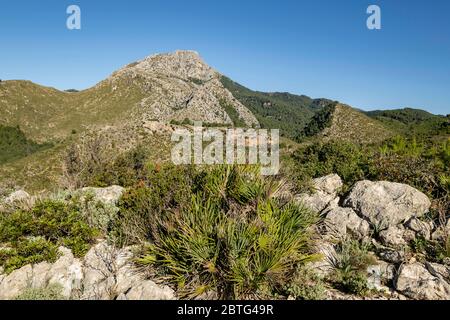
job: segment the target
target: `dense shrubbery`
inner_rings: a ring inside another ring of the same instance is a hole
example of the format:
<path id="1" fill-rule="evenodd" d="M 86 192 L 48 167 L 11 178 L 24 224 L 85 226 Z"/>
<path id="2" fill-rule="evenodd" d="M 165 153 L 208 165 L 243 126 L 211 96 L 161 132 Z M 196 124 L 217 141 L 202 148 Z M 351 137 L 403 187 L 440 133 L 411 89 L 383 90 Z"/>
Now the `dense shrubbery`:
<path id="1" fill-rule="evenodd" d="M 0 164 L 3 164 L 9 161 L 24 157 L 29 155 L 35 152 L 51 147 L 51 144 L 39 144 L 35 142 L 28 139 L 19 127 L 7 127 L 0 124 Z"/>
<path id="2" fill-rule="evenodd" d="M 124 196 L 121 213 L 130 217 L 136 208 L 140 208 L 139 215 L 145 215 L 140 224 L 148 228 L 143 234 L 147 234 L 148 243 L 138 263 L 155 267 L 163 276 L 171 280 L 186 297 L 194 297 L 210 290 L 216 291 L 221 298 L 268 297 L 275 293 L 282 292 L 300 264 L 315 257 L 309 251 L 314 231 L 312 227 L 317 220 L 317 216 L 305 208 L 289 203 L 285 203 L 275 197 L 279 185 L 271 181 L 266 181 L 258 175 L 258 168 L 230 166 L 207 169 L 187 175 L 183 173 L 168 172 L 169 180 L 159 179 L 145 187 L 138 187 Z"/>
<path id="3" fill-rule="evenodd" d="M 195 181 L 196 177 L 196 172 L 193 167 L 186 167 L 166 166 L 163 168 L 156 167 L 148 171 L 147 178 L 128 190 L 122 197 L 119 204 L 120 211 L 115 221 L 111 232 L 118 244 L 135 244 L 154 239 L 158 220 L 170 210 L 186 206 L 189 202 L 196 185 Z"/>
<path id="4" fill-rule="evenodd" d="M 6 272 L 10 272 L 27 264 L 32 263 L 37 263 L 43 261 L 55 261 L 58 256 L 58 246 L 62 245 L 71 249 L 76 256 L 81 256 L 85 254 L 89 248 L 97 234 L 96 230 L 88 225 L 81 216 L 79 208 L 74 204 L 59 201 L 48 200 L 37 203 L 34 208 L 29 211 L 19 210 L 12 213 L 0 214 L 0 242 L 3 246 L 0 250 L 0 265 L 4 267 Z"/>

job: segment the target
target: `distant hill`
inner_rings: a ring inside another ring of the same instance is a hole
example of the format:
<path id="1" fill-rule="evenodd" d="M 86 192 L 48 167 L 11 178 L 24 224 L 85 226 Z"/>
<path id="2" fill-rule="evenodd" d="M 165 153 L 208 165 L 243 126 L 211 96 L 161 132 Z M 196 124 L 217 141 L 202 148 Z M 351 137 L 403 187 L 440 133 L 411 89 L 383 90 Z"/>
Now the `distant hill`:
<path id="1" fill-rule="evenodd" d="M 325 99 L 313 99 L 304 95 L 296 95 L 288 93 L 268 93 L 251 90 L 233 81 L 224 75 L 221 79 L 222 83 L 233 95 L 237 99 L 244 105 L 251 110 L 256 117 L 263 128 L 276 128 L 280 129 L 283 136 L 290 138 L 296 138 L 316 113 L 332 101 Z"/>
<path id="2" fill-rule="evenodd" d="M 385 110 L 378 110 L 366 112 L 367 115 L 381 122 L 386 126 L 402 134 L 409 136 L 427 137 L 436 136 L 442 136 L 444 137 L 450 135 L 450 118 L 447 116 L 435 115 L 423 110 L 408 108 L 403 109 Z"/>

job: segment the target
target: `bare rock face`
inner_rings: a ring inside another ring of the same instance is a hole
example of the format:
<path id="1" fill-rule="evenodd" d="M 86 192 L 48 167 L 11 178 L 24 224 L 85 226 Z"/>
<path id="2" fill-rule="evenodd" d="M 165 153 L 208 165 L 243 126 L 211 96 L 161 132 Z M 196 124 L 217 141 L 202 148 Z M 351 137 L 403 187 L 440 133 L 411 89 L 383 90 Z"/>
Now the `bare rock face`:
<path id="1" fill-rule="evenodd" d="M 324 213 L 325 218 L 324 222 L 326 227 L 329 232 L 340 237 L 345 237 L 348 232 L 352 235 L 362 239 L 369 236 L 370 231 L 370 227 L 368 222 L 360 218 L 351 208 L 346 208 L 336 207 L 334 208 L 326 209 Z"/>
<path id="2" fill-rule="evenodd" d="M 398 273 L 396 284 L 395 283 L 396 289 L 408 297 L 413 299 L 424 300 L 446 300 L 450 299 L 450 285 L 440 277 L 436 277 L 429 272 L 426 267 L 419 263 L 415 263 L 411 264 L 402 265 Z"/>
<path id="3" fill-rule="evenodd" d="M 407 185 L 382 181 L 380 182 L 362 181 L 355 184 L 350 194 L 344 201 L 344 205 L 352 208 L 362 217 L 366 218 L 374 225 L 380 226 L 382 225 L 387 226 L 400 224 L 413 217 L 420 217 L 425 214 L 429 210 L 431 203 L 427 196 L 421 192 Z"/>
<path id="4" fill-rule="evenodd" d="M 337 174 L 331 175 L 319 178 L 313 180 L 313 187 L 314 191 L 312 194 L 308 194 L 304 193 L 296 197 L 296 201 L 303 204 L 308 207 L 312 210 L 318 212 L 322 212 L 325 208 L 330 207 L 337 207 L 338 205 L 339 199 L 337 195 L 339 191 L 342 187 L 343 183 L 341 179 Z"/>

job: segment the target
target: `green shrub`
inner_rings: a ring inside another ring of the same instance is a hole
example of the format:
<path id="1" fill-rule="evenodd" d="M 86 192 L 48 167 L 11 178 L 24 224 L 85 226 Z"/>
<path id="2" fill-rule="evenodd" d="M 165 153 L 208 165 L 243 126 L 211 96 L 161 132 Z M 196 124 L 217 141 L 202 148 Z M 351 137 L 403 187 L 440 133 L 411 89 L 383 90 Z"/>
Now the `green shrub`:
<path id="1" fill-rule="evenodd" d="M 370 243 L 362 242 L 351 239 L 344 239 L 338 243 L 336 250 L 336 255 L 332 261 L 334 269 L 334 272 L 331 279 L 339 289 L 352 294 L 364 295 L 368 289 L 367 278 L 367 267 L 376 264 L 376 259 L 369 251 Z"/>
<path id="2" fill-rule="evenodd" d="M 39 301 L 62 300 L 66 300 L 62 294 L 63 288 L 59 285 L 50 285 L 44 288 L 29 288 L 25 289 L 22 293 L 15 298 L 15 300 L 35 301 Z"/>
<path id="3" fill-rule="evenodd" d="M 33 153 L 52 147 L 52 145 L 48 143 L 43 144 L 39 144 L 27 138 L 23 131 L 18 127 L 9 127 L 0 125 L 0 165 L 32 154 Z"/>
<path id="4" fill-rule="evenodd" d="M 325 286 L 322 279 L 312 270 L 303 267 L 298 269 L 292 280 L 286 285 L 285 289 L 286 293 L 297 300 L 323 300 L 326 295 L 326 291 Z"/>
<path id="5" fill-rule="evenodd" d="M 0 249 L 0 263 L 4 268 L 7 274 L 28 264 L 34 264 L 43 261 L 55 262 L 58 256 L 58 247 L 50 241 L 40 238 L 35 239 L 26 239 L 20 240 L 11 248 L 4 248 Z"/>
<path id="6" fill-rule="evenodd" d="M 305 176 L 309 176 L 313 178 L 324 176 L 334 173 L 338 174 L 343 179 L 347 186 L 349 186 L 358 181 L 372 175 L 372 165 L 371 158 L 359 146 L 346 142 L 336 142 L 332 142 L 313 144 L 297 150 L 293 156 L 293 158 L 297 165 L 297 170 Z"/>
<path id="7" fill-rule="evenodd" d="M 197 176 L 193 194 L 189 202 L 184 205 L 163 210 L 160 216 L 155 220 L 157 228 L 153 234 L 151 244 L 146 247 L 138 263 L 145 265 L 152 265 L 175 284 L 186 297 L 195 297 L 208 290 L 215 290 L 223 298 L 267 297 L 283 288 L 291 278 L 299 264 L 313 258 L 309 251 L 309 246 L 312 240 L 312 227 L 317 220 L 317 216 L 308 210 L 291 203 L 280 205 L 274 196 L 277 189 L 277 184 L 265 180 L 258 175 L 258 168 L 231 166 L 223 166 L 204 171 Z"/>
<path id="8" fill-rule="evenodd" d="M 71 249 L 76 256 L 80 257 L 86 253 L 98 233 L 95 229 L 90 227 L 86 222 L 75 205 L 60 201 L 46 200 L 37 203 L 30 211 L 19 210 L 9 214 L 0 214 L 0 244 L 6 244 L 6 247 L 0 251 L 0 264 L 4 266 L 10 272 L 20 267 L 29 263 L 37 263 L 43 261 L 52 261 L 56 259 L 57 255 L 57 247 L 63 245 Z"/>
<path id="9" fill-rule="evenodd" d="M 141 243 L 149 239 L 153 239 L 153 234 L 157 233 L 156 226 L 161 215 L 166 214 L 168 210 L 175 209 L 183 206 L 190 201 L 192 190 L 195 186 L 195 169 L 190 166 L 165 166 L 161 168 L 155 168 L 149 171 L 145 181 L 127 190 L 119 202 L 119 212 L 113 224 L 111 234 L 115 238 L 115 242 L 120 245 L 126 245 Z"/>

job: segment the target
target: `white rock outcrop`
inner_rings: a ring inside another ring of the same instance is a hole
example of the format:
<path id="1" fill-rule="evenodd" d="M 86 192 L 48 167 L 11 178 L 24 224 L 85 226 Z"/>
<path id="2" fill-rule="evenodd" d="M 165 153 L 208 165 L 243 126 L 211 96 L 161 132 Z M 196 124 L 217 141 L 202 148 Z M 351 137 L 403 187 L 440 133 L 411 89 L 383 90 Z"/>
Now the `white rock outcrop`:
<path id="1" fill-rule="evenodd" d="M 429 210 L 431 203 L 426 195 L 414 188 L 404 184 L 383 181 L 377 182 L 366 181 L 357 182 L 344 202 L 345 206 L 350 207 L 362 217 L 369 220 L 374 226 L 387 226 L 400 224 L 414 217 L 421 217 Z"/>

